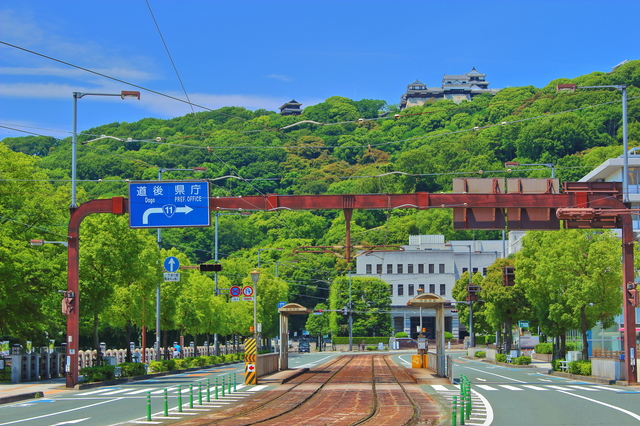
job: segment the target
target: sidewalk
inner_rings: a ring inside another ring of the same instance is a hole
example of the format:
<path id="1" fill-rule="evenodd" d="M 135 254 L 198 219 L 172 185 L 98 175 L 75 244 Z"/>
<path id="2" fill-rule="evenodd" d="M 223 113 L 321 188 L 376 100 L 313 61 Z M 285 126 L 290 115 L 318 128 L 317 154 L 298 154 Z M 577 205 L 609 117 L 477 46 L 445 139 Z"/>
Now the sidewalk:
<path id="1" fill-rule="evenodd" d="M 47 397 L 62 392 L 68 391 L 65 378 L 54 379 L 34 382 L 27 382 L 14 384 L 10 383 L 0 383 L 0 404 L 6 404 L 28 399 Z"/>

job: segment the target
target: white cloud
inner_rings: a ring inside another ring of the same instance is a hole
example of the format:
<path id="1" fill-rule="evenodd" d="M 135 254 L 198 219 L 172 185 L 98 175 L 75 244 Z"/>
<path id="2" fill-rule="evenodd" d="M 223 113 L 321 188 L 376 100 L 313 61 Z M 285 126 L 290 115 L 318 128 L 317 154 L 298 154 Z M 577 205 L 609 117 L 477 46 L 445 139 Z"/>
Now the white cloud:
<path id="1" fill-rule="evenodd" d="M 50 67 L 29 68 L 25 67 L 0 67 L 0 74 L 10 75 L 31 76 L 48 76 L 74 78 L 90 76 L 93 75 L 83 70 L 72 68 Z M 96 72 L 124 80 L 150 80 L 156 77 L 152 74 L 144 71 L 120 68 L 106 68 L 104 69 L 92 69 Z"/>
<path id="2" fill-rule="evenodd" d="M 288 82 L 293 81 L 293 79 L 287 76 L 274 74 L 270 74 L 272 75 L 268 75 L 266 78 L 279 80 L 281 81 Z"/>

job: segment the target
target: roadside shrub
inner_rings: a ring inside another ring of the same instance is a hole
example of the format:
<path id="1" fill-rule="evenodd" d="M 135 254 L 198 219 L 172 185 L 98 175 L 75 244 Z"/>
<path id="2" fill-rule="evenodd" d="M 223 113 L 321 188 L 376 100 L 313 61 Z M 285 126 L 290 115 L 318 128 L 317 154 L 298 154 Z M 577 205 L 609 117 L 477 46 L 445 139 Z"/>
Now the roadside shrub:
<path id="1" fill-rule="evenodd" d="M 141 363 L 122 363 L 118 365 L 121 369 L 121 377 L 130 377 L 141 376 L 147 374 L 145 368 L 145 364 Z"/>
<path id="2" fill-rule="evenodd" d="M 540 344 L 535 345 L 534 349 L 536 353 L 543 354 L 552 354 L 553 352 L 553 348 L 552 343 L 538 343 Z"/>
<path id="3" fill-rule="evenodd" d="M 529 365 L 531 362 L 531 357 L 527 356 L 522 356 L 512 359 L 512 364 L 519 365 Z"/>
<path id="4" fill-rule="evenodd" d="M 359 344 L 364 340 L 366 345 L 376 345 L 379 343 L 383 343 L 386 347 L 389 342 L 389 337 L 357 337 L 353 336 L 353 344 Z M 344 336 L 342 337 L 333 337 L 332 342 L 334 344 L 349 344 L 349 336 Z"/>
<path id="5" fill-rule="evenodd" d="M 86 367 L 81 370 L 81 373 L 85 381 L 90 383 L 111 380 L 115 379 L 115 366 L 109 365 L 103 365 L 105 366 Z"/>
<path id="6" fill-rule="evenodd" d="M 377 347 L 375 346 L 366 346 L 366 350 L 369 351 L 373 351 L 377 349 Z"/>
<path id="7" fill-rule="evenodd" d="M 223 355 L 224 361 L 222 362 L 232 362 L 236 360 L 236 354 L 232 354 L 234 353 L 230 354 Z"/>
<path id="8" fill-rule="evenodd" d="M 174 369 L 177 370 L 183 369 L 186 368 L 187 359 L 183 359 L 177 358 L 172 360 L 174 361 Z"/>
<path id="9" fill-rule="evenodd" d="M 558 362 L 565 359 L 554 359 L 551 361 L 552 369 L 555 371 L 559 371 L 560 363 Z"/>
<path id="10" fill-rule="evenodd" d="M 176 364 L 174 359 L 168 359 L 170 360 L 165 360 L 161 361 L 165 366 L 166 370 L 163 371 L 171 371 L 176 370 Z"/>
<path id="11" fill-rule="evenodd" d="M 208 357 L 202 356 L 198 356 L 200 357 L 193 358 L 193 361 L 191 365 L 200 367 L 205 366 L 208 364 Z"/>
<path id="12" fill-rule="evenodd" d="M 450 340 L 454 339 L 454 337 L 452 333 L 450 332 L 446 332 L 445 330 L 445 340 Z"/>
<path id="13" fill-rule="evenodd" d="M 587 376 L 591 375 L 591 361 L 573 361 L 568 364 L 568 372 L 572 374 Z"/>
<path id="14" fill-rule="evenodd" d="M 507 361 L 507 359 L 506 354 L 496 354 L 496 361 L 499 362 L 506 363 Z"/>
<path id="15" fill-rule="evenodd" d="M 476 351 L 474 355 L 477 358 L 486 358 L 486 352 L 484 351 Z"/>
<path id="16" fill-rule="evenodd" d="M 397 338 L 405 338 L 409 337 L 408 334 L 409 333 L 403 332 L 397 332 L 394 337 Z"/>
<path id="17" fill-rule="evenodd" d="M 167 366 L 164 362 L 160 361 L 156 361 L 150 360 L 149 365 L 148 371 L 151 373 L 169 371 Z"/>

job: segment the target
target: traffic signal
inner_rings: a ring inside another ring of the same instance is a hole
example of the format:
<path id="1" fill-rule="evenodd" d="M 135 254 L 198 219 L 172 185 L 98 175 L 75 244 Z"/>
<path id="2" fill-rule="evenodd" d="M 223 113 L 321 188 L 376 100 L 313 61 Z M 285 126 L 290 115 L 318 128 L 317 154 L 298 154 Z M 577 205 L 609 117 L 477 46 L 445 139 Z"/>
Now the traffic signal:
<path id="1" fill-rule="evenodd" d="M 323 314 L 323 310 L 314 310 L 313 313 L 315 315 L 321 315 Z"/>
<path id="2" fill-rule="evenodd" d="M 220 264 L 200 264 L 198 269 L 202 272 L 218 272 L 222 271 L 222 265 Z"/>
<path id="3" fill-rule="evenodd" d="M 342 310 L 343 314 L 343 315 L 347 315 L 348 311 L 347 313 L 348 309 L 347 311 L 347 306 L 344 306 Z"/>
<path id="4" fill-rule="evenodd" d="M 453 309 L 449 312 L 453 313 L 457 313 L 459 311 L 457 309 Z"/>

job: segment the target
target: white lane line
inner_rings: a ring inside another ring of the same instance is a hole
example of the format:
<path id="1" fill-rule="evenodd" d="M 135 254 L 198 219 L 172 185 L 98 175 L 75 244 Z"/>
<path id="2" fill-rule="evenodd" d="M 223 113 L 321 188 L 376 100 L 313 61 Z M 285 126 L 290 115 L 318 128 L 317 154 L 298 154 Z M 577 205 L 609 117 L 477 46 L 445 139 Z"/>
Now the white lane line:
<path id="1" fill-rule="evenodd" d="M 592 386 L 595 388 L 617 392 L 619 391 L 618 389 L 610 387 L 604 386 Z"/>
<path id="2" fill-rule="evenodd" d="M 499 390 L 491 386 L 487 385 L 476 385 L 473 387 L 478 387 L 485 390 L 490 391 L 496 391 Z"/>
<path id="3" fill-rule="evenodd" d="M 492 373 L 485 371 L 469 367 L 462 367 L 469 369 L 480 372 L 480 373 L 487 374 L 495 376 L 512 381 L 520 383 L 527 383 L 524 381 L 522 381 L 510 378 L 510 377 L 503 376 L 498 374 Z"/>
<path id="4" fill-rule="evenodd" d="M 40 416 L 3 423 L 0 423 L 0 426 L 3 426 L 11 424 L 26 422 L 33 420 L 44 418 L 76 411 L 100 405 L 117 401 L 124 398 L 115 398 L 97 403 L 72 409 L 61 411 Z"/>
<path id="5" fill-rule="evenodd" d="M 270 385 L 259 385 L 249 389 L 247 389 L 247 391 L 252 392 L 254 392 L 262 390 L 268 387 Z"/>
<path id="6" fill-rule="evenodd" d="M 472 390 L 472 394 L 474 394 L 481 400 L 483 404 L 486 409 L 486 417 L 484 423 L 478 425 L 481 426 L 487 426 L 491 425 L 494 419 L 494 414 L 491 406 L 489 402 L 483 395 L 479 393 L 474 390 Z"/>
<path id="7" fill-rule="evenodd" d="M 509 385 L 497 385 L 499 386 L 506 389 L 514 391 L 522 391 L 524 390 L 517 387 Z"/>
<path id="8" fill-rule="evenodd" d="M 609 404 L 590 398 L 580 395 L 564 391 L 559 391 L 567 395 L 570 395 L 576 397 L 595 403 L 608 407 L 626 414 L 640 421 L 640 415 L 634 413 L 622 408 Z"/>
<path id="9" fill-rule="evenodd" d="M 165 389 L 168 391 L 166 392 L 170 392 L 179 389 L 176 387 L 172 387 Z M 160 394 L 164 392 L 164 389 L 162 389 L 158 390 L 150 393 L 155 394 Z"/>
<path id="10" fill-rule="evenodd" d="M 548 389 L 533 385 L 521 385 L 524 387 L 535 390 L 540 391 L 547 391 L 550 389 Z"/>
<path id="11" fill-rule="evenodd" d="M 75 396 L 81 396 L 97 394 L 99 393 L 111 391 L 117 389 L 112 387 L 110 388 L 103 388 L 101 389 L 88 392 L 76 394 Z"/>
<path id="12" fill-rule="evenodd" d="M 589 391 L 593 391 L 597 392 L 599 390 L 588 387 L 581 386 L 575 385 L 569 385 L 568 387 L 577 389 Z"/>
<path id="13" fill-rule="evenodd" d="M 135 391 L 127 393 L 126 395 L 131 395 L 138 394 L 151 391 L 157 389 L 155 388 L 145 388 L 147 389 L 142 389 Z"/>

